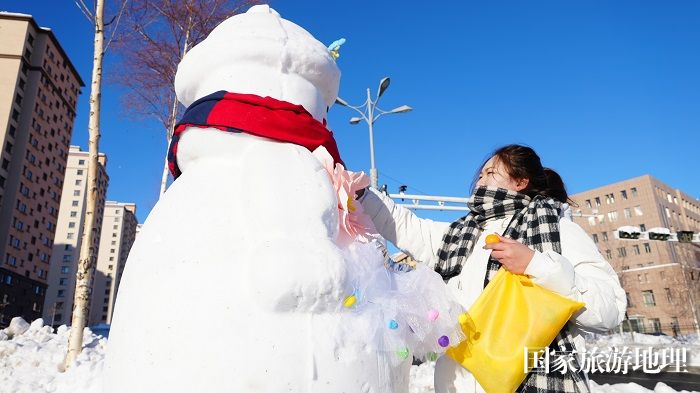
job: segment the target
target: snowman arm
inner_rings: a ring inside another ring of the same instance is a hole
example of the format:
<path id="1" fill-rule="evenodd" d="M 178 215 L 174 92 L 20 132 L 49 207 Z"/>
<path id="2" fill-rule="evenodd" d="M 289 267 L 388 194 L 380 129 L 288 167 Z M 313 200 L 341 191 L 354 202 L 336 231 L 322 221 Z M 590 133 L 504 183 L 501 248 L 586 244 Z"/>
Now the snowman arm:
<path id="1" fill-rule="evenodd" d="M 437 252 L 441 245 L 444 234 L 450 223 L 432 221 L 432 220 L 419 218 L 407 208 L 395 204 L 391 198 L 373 189 L 368 189 L 359 199 L 364 211 L 372 220 L 376 228 L 381 235 L 417 261 L 424 263 L 433 268 L 437 261 Z"/>

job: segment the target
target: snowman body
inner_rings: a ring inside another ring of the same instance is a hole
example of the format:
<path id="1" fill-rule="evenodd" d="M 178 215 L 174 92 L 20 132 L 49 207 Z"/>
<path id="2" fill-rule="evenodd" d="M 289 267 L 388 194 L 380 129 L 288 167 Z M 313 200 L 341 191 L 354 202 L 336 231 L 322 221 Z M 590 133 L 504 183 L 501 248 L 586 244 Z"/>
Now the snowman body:
<path id="1" fill-rule="evenodd" d="M 182 173 L 152 210 L 129 255 L 116 304 L 106 362 L 104 392 L 398 392 L 407 391 L 410 361 L 390 362 L 380 353 L 344 322 L 366 326 L 363 315 L 352 316 L 341 304 L 351 290 L 347 260 L 350 254 L 338 244 L 338 198 L 325 169 L 307 148 L 246 134 L 191 127 L 179 139 L 177 162 Z M 332 62 L 316 61 L 316 69 L 308 65 L 306 57 L 325 49 L 310 35 L 265 6 L 255 6 L 246 14 L 234 16 L 215 29 L 207 40 L 192 49 L 179 67 L 176 85 L 179 99 L 186 105 L 219 89 L 266 96 L 302 105 L 320 122 L 337 94 L 339 73 Z M 224 64 L 210 69 L 205 53 L 224 44 L 243 59 L 221 60 Z M 274 32 L 260 38 L 271 45 L 251 44 L 249 35 L 259 36 L 261 30 Z"/>

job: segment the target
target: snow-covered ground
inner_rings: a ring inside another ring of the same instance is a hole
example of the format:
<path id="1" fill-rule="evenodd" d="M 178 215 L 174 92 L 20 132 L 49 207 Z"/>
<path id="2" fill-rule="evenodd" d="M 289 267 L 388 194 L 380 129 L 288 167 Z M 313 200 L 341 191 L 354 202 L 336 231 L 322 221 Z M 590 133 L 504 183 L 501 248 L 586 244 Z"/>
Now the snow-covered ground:
<path id="1" fill-rule="evenodd" d="M 0 386 L 3 393 L 16 392 L 27 393 L 31 392 L 70 393 L 99 393 L 102 380 L 102 369 L 108 340 L 86 328 L 84 336 L 84 348 L 75 365 L 66 372 L 61 372 L 61 366 L 67 345 L 69 333 L 67 326 L 60 326 L 55 333 L 51 327 L 43 325 L 43 320 L 39 319 L 30 324 L 16 317 L 8 329 L 0 330 Z M 426 363 L 412 368 L 410 393 L 432 393 L 434 363 Z M 671 393 L 677 392 L 660 381 L 653 391 L 636 384 L 599 385 L 592 381 L 592 393 L 642 393 L 646 392 Z M 648 345 L 677 345 L 679 342 L 667 337 L 648 336 L 636 334 L 635 341 Z M 630 343 L 631 337 L 614 335 L 605 337 L 598 337 L 593 343 L 600 348 L 604 345 L 622 345 Z M 697 338 L 689 337 L 682 344 L 697 345 Z"/>
<path id="2" fill-rule="evenodd" d="M 101 336 L 95 335 L 87 327 L 84 332 L 84 348 L 77 360 L 76 364 L 66 372 L 61 372 L 63 360 L 67 349 L 69 330 L 65 325 L 55 330 L 48 326 L 44 326 L 41 318 L 29 324 L 20 318 L 14 318 L 9 327 L 0 332 L 0 390 L 4 393 L 14 392 L 21 393 L 47 392 L 58 393 L 95 393 L 100 391 L 102 368 L 106 350 L 107 340 Z"/>

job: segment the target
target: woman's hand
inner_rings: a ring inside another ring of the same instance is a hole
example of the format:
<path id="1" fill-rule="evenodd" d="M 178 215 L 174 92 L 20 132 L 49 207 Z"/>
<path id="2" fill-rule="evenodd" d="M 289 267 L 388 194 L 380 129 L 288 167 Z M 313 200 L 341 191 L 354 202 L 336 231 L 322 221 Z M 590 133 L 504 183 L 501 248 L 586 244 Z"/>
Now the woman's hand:
<path id="1" fill-rule="evenodd" d="M 484 245 L 484 249 L 488 249 L 492 250 L 491 256 L 492 256 L 496 259 L 509 271 L 516 274 L 523 274 L 533 257 L 535 253 L 532 249 L 512 239 L 503 237 L 498 235 L 500 241 Z"/>

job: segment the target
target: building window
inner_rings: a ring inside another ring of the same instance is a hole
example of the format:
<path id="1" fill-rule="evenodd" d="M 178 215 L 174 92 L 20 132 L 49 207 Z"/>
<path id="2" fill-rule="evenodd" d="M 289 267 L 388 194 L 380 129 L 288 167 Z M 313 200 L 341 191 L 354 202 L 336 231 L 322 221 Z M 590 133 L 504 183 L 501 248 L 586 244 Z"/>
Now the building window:
<path id="1" fill-rule="evenodd" d="M 80 196 L 80 190 L 74 190 L 74 194 L 72 195 L 76 196 Z"/>
<path id="2" fill-rule="evenodd" d="M 669 303 L 673 303 L 673 298 L 672 293 L 670 288 L 664 288 L 665 293 L 667 300 Z"/>
<path id="3" fill-rule="evenodd" d="M 592 236 L 594 243 L 598 243 L 598 236 L 597 234 L 593 234 Z"/>
<path id="4" fill-rule="evenodd" d="M 82 181 L 81 179 L 77 179 L 76 181 L 75 179 L 75 185 L 77 186 L 81 185 Z"/>
<path id="5" fill-rule="evenodd" d="M 640 253 L 640 249 L 639 245 L 633 245 L 633 250 L 635 255 L 639 255 Z"/>
<path id="6" fill-rule="evenodd" d="M 602 232 L 602 235 L 603 241 L 608 241 L 608 236 L 607 232 Z"/>
<path id="7" fill-rule="evenodd" d="M 628 293 L 630 292 L 626 292 L 627 304 L 628 307 L 633 307 L 630 294 Z"/>
<path id="8" fill-rule="evenodd" d="M 72 201 L 72 206 L 75 207 L 77 207 L 79 203 L 79 201 L 75 200 Z"/>
<path id="9" fill-rule="evenodd" d="M 592 208 L 591 202 L 590 199 L 586 199 L 588 200 L 585 200 L 585 204 L 587 208 Z"/>
<path id="10" fill-rule="evenodd" d="M 57 291 L 57 297 L 65 297 L 65 290 L 61 289 Z"/>
<path id="11" fill-rule="evenodd" d="M 648 306 L 654 306 L 656 305 L 654 296 L 653 291 L 654 290 L 644 290 L 646 291 L 642 291 L 643 301 L 644 299 L 644 304 Z"/>
<path id="12" fill-rule="evenodd" d="M 59 285 L 62 286 L 66 286 L 67 284 L 68 279 L 66 278 L 60 278 L 59 281 Z"/>
<path id="13" fill-rule="evenodd" d="M 82 160 L 79 160 L 78 165 L 83 165 L 85 164 L 85 160 L 84 159 L 80 159 Z"/>
<path id="14" fill-rule="evenodd" d="M 601 201 L 599 197 L 595 197 L 595 206 L 597 207 L 601 206 Z"/>
<path id="15" fill-rule="evenodd" d="M 608 212 L 608 218 L 610 222 L 613 222 L 617 220 L 618 216 L 617 211 L 610 211 L 612 212 Z"/>
<path id="16" fill-rule="evenodd" d="M 623 200 L 627 200 L 628 198 L 627 199 L 627 194 L 626 190 L 623 190 L 619 193 L 621 193 L 621 197 Z"/>
<path id="17" fill-rule="evenodd" d="M 618 257 L 626 257 L 626 251 L 625 247 L 619 247 L 618 249 L 617 247 Z"/>
<path id="18" fill-rule="evenodd" d="M 608 260 L 612 259 L 613 255 L 612 257 L 612 251 L 608 249 L 604 252 L 606 253 L 606 257 Z"/>
<path id="19" fill-rule="evenodd" d="M 646 228 L 645 224 L 640 224 L 640 229 L 642 232 L 646 232 Z"/>
<path id="20" fill-rule="evenodd" d="M 596 225 L 596 221 L 595 217 L 588 217 L 588 222 L 590 226 L 594 226 Z"/>
<path id="21" fill-rule="evenodd" d="M 83 171 L 82 169 L 78 169 L 77 171 L 77 175 L 83 175 Z"/>
<path id="22" fill-rule="evenodd" d="M 660 320 L 657 318 L 649 318 L 648 320 L 650 325 L 650 329 L 649 333 L 658 333 L 661 331 L 661 327 Z"/>
<path id="23" fill-rule="evenodd" d="M 70 217 L 77 217 L 77 211 L 71 211 L 70 213 Z"/>
<path id="24" fill-rule="evenodd" d="M 649 243 L 644 243 L 643 245 L 646 253 L 651 253 L 651 248 Z"/>
<path id="25" fill-rule="evenodd" d="M 69 228 L 75 228 L 76 223 L 74 222 L 69 222 Z"/>
<path id="26" fill-rule="evenodd" d="M 607 194 L 605 195 L 606 199 L 606 204 L 611 204 L 615 202 L 614 195 L 614 194 L 610 193 L 612 194 Z"/>
<path id="27" fill-rule="evenodd" d="M 637 189 L 638 188 L 634 187 L 630 189 L 632 196 L 635 197 L 639 194 L 637 194 Z"/>
<path id="28" fill-rule="evenodd" d="M 626 208 L 623 210 L 624 216 L 627 220 L 628 219 L 632 217 L 631 209 L 630 208 Z"/>
<path id="29" fill-rule="evenodd" d="M 70 232 L 68 233 L 67 234 L 67 239 L 73 239 L 74 237 L 74 233 Z"/>
<path id="30" fill-rule="evenodd" d="M 636 216 L 643 216 L 643 214 L 641 206 L 640 207 L 639 205 L 634 207 L 634 211 Z"/>
<path id="31" fill-rule="evenodd" d="M 61 269 L 61 273 L 66 274 L 70 273 L 70 267 L 68 266 L 62 266 Z"/>

